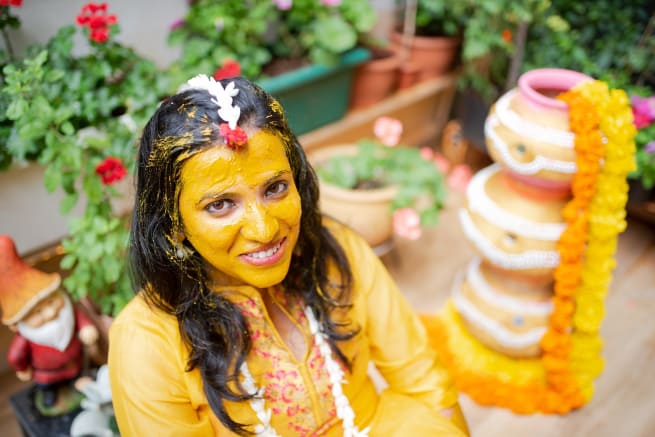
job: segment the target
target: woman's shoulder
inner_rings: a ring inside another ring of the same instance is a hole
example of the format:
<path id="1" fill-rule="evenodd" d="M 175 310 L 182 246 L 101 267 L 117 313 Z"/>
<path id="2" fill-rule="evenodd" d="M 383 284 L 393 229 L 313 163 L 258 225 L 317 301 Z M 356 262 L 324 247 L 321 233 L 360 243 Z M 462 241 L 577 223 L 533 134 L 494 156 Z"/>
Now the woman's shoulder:
<path id="1" fill-rule="evenodd" d="M 350 258 L 352 258 L 352 254 L 362 254 L 371 251 L 370 247 L 366 241 L 356 232 L 346 225 L 328 216 L 323 216 L 323 226 L 328 229 Z"/>
<path id="2" fill-rule="evenodd" d="M 123 308 L 112 323 L 110 330 L 110 336 L 115 332 L 121 331 L 126 333 L 139 331 L 144 335 L 155 335 L 159 337 L 170 337 L 170 335 L 179 332 L 177 318 L 172 315 L 167 313 L 148 302 L 141 291 Z"/>

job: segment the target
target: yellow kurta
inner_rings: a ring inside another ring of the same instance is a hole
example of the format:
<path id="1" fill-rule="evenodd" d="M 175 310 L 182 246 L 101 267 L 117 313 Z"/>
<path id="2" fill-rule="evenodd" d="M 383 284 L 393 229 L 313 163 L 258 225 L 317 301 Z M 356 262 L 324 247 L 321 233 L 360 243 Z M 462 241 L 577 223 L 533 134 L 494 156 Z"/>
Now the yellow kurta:
<path id="1" fill-rule="evenodd" d="M 370 436 L 456 436 L 465 434 L 439 413 L 440 409 L 457 406 L 457 394 L 433 350 L 429 347 L 424 327 L 399 291 L 381 262 L 361 237 L 330 221 L 329 226 L 346 251 L 353 271 L 353 306 L 348 315 L 361 329 L 357 336 L 339 346 L 352 362 L 352 372 L 345 371 L 347 381 L 342 386 L 355 414 L 355 424 L 360 430 L 370 425 Z M 147 305 L 139 294 L 126 306 L 113 323 L 110 332 L 109 368 L 114 408 L 122 437 L 233 435 L 225 429 L 209 408 L 199 371 L 186 372 L 187 349 L 180 337 L 177 319 Z M 341 420 L 337 418 L 327 372 L 311 334 L 300 302 L 288 302 L 280 289 L 272 292 L 273 299 L 290 309 L 288 314 L 303 334 L 308 348 L 302 360 L 297 359 L 282 340 L 268 314 L 259 292 L 252 287 L 240 286 L 222 290 L 241 310 L 248 320 L 253 346 L 247 362 L 257 386 L 265 389 L 265 408 L 272 410 L 271 424 L 280 436 L 343 435 Z M 227 404 L 228 412 L 239 423 L 260 424 L 248 402 Z M 368 373 L 369 362 L 374 363 L 389 385 L 382 393 L 378 393 Z"/>

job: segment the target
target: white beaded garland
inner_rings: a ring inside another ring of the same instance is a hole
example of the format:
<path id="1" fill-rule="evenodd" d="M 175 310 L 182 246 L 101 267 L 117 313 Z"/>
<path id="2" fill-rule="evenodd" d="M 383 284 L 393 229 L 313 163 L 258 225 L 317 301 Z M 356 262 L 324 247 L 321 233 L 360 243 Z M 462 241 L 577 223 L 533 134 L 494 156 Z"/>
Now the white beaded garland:
<path id="1" fill-rule="evenodd" d="M 333 359 L 331 349 L 326 336 L 321 330 L 311 308 L 305 307 L 305 313 L 310 329 L 320 353 L 324 360 L 332 388 L 332 393 L 335 400 L 336 414 L 343 421 L 344 437 L 368 437 L 370 426 L 360 431 L 354 424 L 355 415 L 346 396 L 343 392 L 342 385 L 344 381 L 344 373 L 339 364 Z M 271 410 L 265 408 L 264 392 L 263 388 L 257 388 L 245 360 L 240 369 L 243 379 L 243 385 L 246 390 L 256 396 L 250 400 L 250 404 L 261 424 L 255 426 L 255 432 L 258 436 L 267 437 L 280 437 L 270 424 L 271 416 Z"/>

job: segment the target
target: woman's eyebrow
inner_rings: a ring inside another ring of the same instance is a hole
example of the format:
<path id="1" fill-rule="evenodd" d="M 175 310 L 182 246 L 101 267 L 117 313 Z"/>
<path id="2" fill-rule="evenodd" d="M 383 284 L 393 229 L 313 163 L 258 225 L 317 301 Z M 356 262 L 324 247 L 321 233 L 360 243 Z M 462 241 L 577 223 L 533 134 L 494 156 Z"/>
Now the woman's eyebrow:
<path id="1" fill-rule="evenodd" d="M 279 177 L 290 173 L 290 171 L 288 170 L 283 170 L 276 172 L 274 175 L 265 180 L 264 185 L 266 185 L 274 181 L 274 180 L 279 178 Z"/>
<path id="2" fill-rule="evenodd" d="M 199 205 L 203 203 L 208 200 L 215 199 L 226 196 L 228 196 L 233 193 L 229 191 L 222 192 L 212 192 L 205 194 L 195 205 Z M 267 185 L 274 181 L 280 177 L 288 174 L 291 172 L 288 170 L 280 170 L 270 177 L 265 180 L 262 185 Z"/>

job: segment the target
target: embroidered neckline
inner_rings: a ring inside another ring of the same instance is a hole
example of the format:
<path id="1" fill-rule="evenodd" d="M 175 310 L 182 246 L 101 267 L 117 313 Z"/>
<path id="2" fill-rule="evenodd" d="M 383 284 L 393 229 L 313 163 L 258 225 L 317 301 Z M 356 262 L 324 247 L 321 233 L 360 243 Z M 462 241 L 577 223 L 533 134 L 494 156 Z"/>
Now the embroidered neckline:
<path id="1" fill-rule="evenodd" d="M 335 404 L 337 417 L 343 421 L 344 437 L 368 437 L 370 426 L 360 431 L 354 424 L 355 415 L 349 402 L 343 391 L 344 373 L 341 367 L 332 356 L 332 352 L 325 333 L 324 334 L 310 307 L 305 307 L 304 313 L 308 321 L 310 330 L 321 355 L 325 362 L 325 366 L 329 377 Z M 279 437 L 279 435 L 271 425 L 271 410 L 265 407 L 264 387 L 257 387 L 245 360 L 239 368 L 243 378 L 243 386 L 253 397 L 249 403 L 261 423 L 255 426 L 254 432 L 259 436 L 266 437 Z"/>

